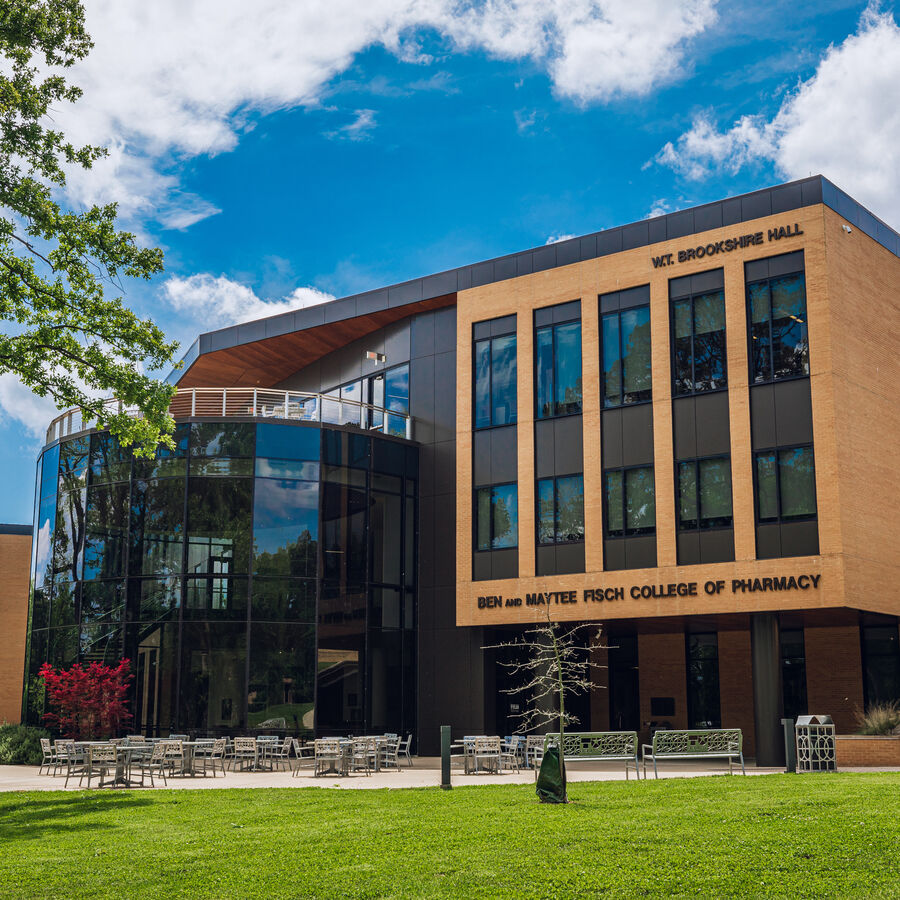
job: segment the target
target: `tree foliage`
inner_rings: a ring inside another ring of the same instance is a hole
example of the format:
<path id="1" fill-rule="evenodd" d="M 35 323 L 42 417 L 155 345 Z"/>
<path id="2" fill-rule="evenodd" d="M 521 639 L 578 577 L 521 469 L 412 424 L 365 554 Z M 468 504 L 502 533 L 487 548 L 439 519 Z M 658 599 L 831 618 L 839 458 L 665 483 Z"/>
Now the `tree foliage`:
<path id="1" fill-rule="evenodd" d="M 39 672 L 46 686 L 48 703 L 53 711 L 44 715 L 44 722 L 58 729 L 64 736 L 79 740 L 105 739 L 116 735 L 121 727 L 132 718 L 128 710 L 126 696 L 131 675 L 129 659 L 122 659 L 116 667 L 94 662 L 84 669 L 78 662 L 66 670 L 56 670 L 48 663 L 43 664 Z"/>
<path id="2" fill-rule="evenodd" d="M 107 151 L 94 146 L 75 147 L 51 124 L 54 110 L 79 98 L 82 91 L 64 78 L 64 72 L 92 48 L 80 0 L 4 0 L 0 7 L 0 322 L 0 374 L 11 372 L 38 395 L 52 397 L 59 407 L 81 407 L 87 419 L 109 428 L 127 445 L 134 443 L 139 454 L 149 454 L 174 426 L 167 407 L 175 389 L 142 373 L 168 364 L 176 348 L 151 321 L 140 319 L 122 303 L 122 277 L 147 279 L 162 270 L 162 251 L 139 246 L 133 234 L 117 230 L 117 205 L 95 206 L 80 212 L 63 210 L 58 200 L 66 181 L 66 167 L 88 168 Z M 108 405 L 96 397 L 110 392 L 126 406 L 137 407 L 143 415 L 137 418 Z"/>

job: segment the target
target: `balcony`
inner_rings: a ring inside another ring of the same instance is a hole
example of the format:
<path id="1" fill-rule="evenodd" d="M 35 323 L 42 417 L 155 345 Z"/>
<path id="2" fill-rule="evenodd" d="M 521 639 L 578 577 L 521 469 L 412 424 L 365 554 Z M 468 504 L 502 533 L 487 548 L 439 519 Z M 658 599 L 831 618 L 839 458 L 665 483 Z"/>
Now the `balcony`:
<path id="1" fill-rule="evenodd" d="M 229 418 L 236 417 L 307 422 L 322 425 L 341 425 L 413 440 L 413 418 L 405 413 L 331 395 L 268 389 L 236 388 L 191 388 L 178 390 L 170 405 L 170 412 L 176 420 L 190 418 Z M 81 409 L 71 409 L 56 417 L 48 427 L 46 444 L 95 428 L 97 423 L 84 419 Z M 134 416 L 140 416 L 138 408 L 125 406 L 115 399 L 105 401 L 108 408 Z"/>

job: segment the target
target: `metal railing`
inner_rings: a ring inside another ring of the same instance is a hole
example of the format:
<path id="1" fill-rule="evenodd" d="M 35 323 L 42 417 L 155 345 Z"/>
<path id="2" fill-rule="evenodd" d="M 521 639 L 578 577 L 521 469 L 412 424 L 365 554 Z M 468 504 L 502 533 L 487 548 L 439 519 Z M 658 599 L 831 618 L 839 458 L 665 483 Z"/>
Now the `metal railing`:
<path id="1" fill-rule="evenodd" d="M 282 419 L 332 425 L 350 425 L 366 431 L 374 431 L 413 440 L 413 419 L 406 413 L 327 394 L 249 388 L 189 388 L 179 390 L 170 403 L 170 412 L 175 419 L 192 418 L 245 417 L 269 419 Z M 56 417 L 47 429 L 47 443 L 97 427 L 95 421 L 86 419 L 80 409 L 71 409 Z M 141 414 L 139 409 L 123 405 L 119 400 L 111 399 L 103 404 L 112 411 L 137 417 Z"/>

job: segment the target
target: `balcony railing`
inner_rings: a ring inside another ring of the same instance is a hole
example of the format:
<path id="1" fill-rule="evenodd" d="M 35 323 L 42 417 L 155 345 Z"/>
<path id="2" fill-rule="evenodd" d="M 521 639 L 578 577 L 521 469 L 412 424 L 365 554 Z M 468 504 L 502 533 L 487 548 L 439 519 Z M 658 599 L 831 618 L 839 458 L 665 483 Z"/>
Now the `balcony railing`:
<path id="1" fill-rule="evenodd" d="M 248 417 L 268 419 L 278 419 L 335 425 L 350 425 L 366 431 L 374 431 L 413 440 L 413 420 L 408 414 L 361 402 L 325 394 L 252 388 L 191 388 L 178 390 L 170 405 L 170 413 L 177 419 L 193 417 L 214 418 Z M 96 423 L 85 418 L 80 409 L 71 409 L 52 420 L 47 432 L 47 443 L 94 428 Z M 113 411 L 139 417 L 141 412 L 135 407 L 126 406 L 112 398 L 104 404 Z"/>

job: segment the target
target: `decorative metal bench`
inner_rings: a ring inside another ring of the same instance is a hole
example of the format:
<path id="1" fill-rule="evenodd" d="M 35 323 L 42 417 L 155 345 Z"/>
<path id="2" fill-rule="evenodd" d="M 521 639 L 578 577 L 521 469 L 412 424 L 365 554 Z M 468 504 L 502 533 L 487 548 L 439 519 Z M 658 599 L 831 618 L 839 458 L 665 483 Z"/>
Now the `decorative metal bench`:
<path id="1" fill-rule="evenodd" d="M 636 778 L 640 778 L 638 766 L 638 741 L 637 732 L 618 731 L 616 732 L 572 732 L 563 734 L 563 757 L 565 762 L 600 761 L 624 761 L 626 780 L 629 776 L 629 763 L 634 765 Z M 559 747 L 559 733 L 550 733 L 544 736 L 543 752 L 545 755 L 549 747 Z M 536 778 L 540 762 L 537 758 L 534 764 Z"/>
<path id="2" fill-rule="evenodd" d="M 729 765 L 729 774 L 733 774 L 733 764 L 735 759 L 739 759 L 742 773 L 746 775 L 742 750 L 742 733 L 740 729 L 703 729 L 701 730 L 659 730 L 655 732 L 651 746 L 647 744 L 642 745 L 643 768 L 645 779 L 648 756 L 652 759 L 655 777 L 658 778 L 657 759 L 682 759 L 727 758 Z"/>

